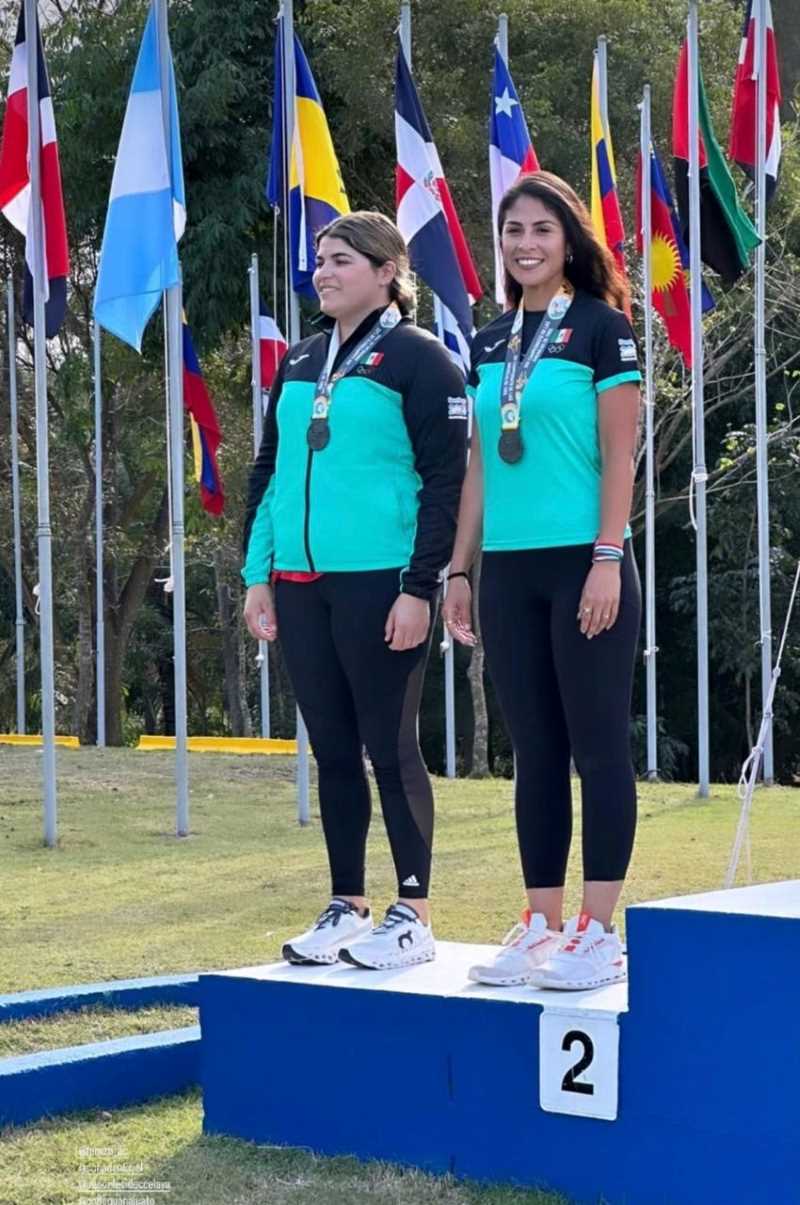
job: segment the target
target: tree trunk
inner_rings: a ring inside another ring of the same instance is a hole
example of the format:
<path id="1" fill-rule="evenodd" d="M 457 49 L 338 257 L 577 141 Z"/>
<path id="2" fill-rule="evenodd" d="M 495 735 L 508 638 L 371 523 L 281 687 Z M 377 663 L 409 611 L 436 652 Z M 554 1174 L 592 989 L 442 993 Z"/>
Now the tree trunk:
<path id="1" fill-rule="evenodd" d="M 123 745 L 123 702 L 122 681 L 125 656 L 131 629 L 146 595 L 160 546 L 166 537 L 168 526 L 168 496 L 165 490 L 148 540 L 135 561 L 124 587 L 119 596 L 109 591 L 106 632 L 107 696 L 107 745 Z M 108 585 L 116 584 L 116 569 L 112 560 L 111 579 Z"/>
<path id="2" fill-rule="evenodd" d="M 82 540 L 77 562 L 78 634 L 78 667 L 77 686 L 74 705 L 73 730 L 78 736 L 82 744 L 92 743 L 95 732 L 95 726 L 91 721 L 91 708 L 93 693 L 94 665 L 93 656 L 91 580 L 89 576 L 85 543 Z"/>
<path id="3" fill-rule="evenodd" d="M 233 613 L 230 585 L 226 579 L 224 554 L 220 548 L 215 548 L 213 552 L 213 561 L 219 617 L 221 626 L 224 675 L 224 695 L 230 729 L 232 736 L 239 737 L 243 736 L 245 726 L 240 694 L 240 672 L 238 660 L 237 633 L 237 617 Z"/>
<path id="4" fill-rule="evenodd" d="M 490 773 L 489 762 L 489 728 L 484 681 L 484 652 L 480 637 L 479 604 L 481 557 L 479 553 L 474 564 L 472 579 L 473 609 L 473 629 L 479 641 L 473 649 L 468 674 L 472 701 L 474 725 L 470 777 L 477 778 L 488 777 Z"/>

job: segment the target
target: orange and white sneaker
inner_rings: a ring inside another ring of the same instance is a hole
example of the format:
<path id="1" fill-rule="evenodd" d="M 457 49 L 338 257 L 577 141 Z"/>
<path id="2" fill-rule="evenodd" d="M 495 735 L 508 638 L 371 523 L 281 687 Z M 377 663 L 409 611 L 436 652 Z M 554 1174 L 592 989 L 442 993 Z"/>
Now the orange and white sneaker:
<path id="1" fill-rule="evenodd" d="M 467 974 L 471 981 L 496 986 L 510 986 L 529 984 L 533 974 L 555 951 L 561 943 L 562 933 L 548 930 L 545 916 L 540 913 L 532 914 L 528 908 L 522 912 L 520 921 L 507 934 L 492 964 L 472 966 Z"/>
<path id="2" fill-rule="evenodd" d="M 626 962 L 619 936 L 614 927 L 609 932 L 586 912 L 566 922 L 557 948 L 543 965 L 536 970 L 529 982 L 537 988 L 573 991 L 593 989 L 627 979 Z"/>

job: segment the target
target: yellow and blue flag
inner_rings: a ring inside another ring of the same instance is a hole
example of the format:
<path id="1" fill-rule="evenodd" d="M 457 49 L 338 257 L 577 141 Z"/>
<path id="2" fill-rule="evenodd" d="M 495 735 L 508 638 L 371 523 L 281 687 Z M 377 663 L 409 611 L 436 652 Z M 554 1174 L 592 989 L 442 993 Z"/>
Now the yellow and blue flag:
<path id="1" fill-rule="evenodd" d="M 311 279 L 315 264 L 315 236 L 317 231 L 336 217 L 351 212 L 321 100 L 308 61 L 298 38 L 294 36 L 295 76 L 294 129 L 291 154 L 287 156 L 283 48 L 283 17 L 277 24 L 275 56 L 275 93 L 270 161 L 266 189 L 267 200 L 272 206 L 287 211 L 286 171 L 288 166 L 288 211 L 292 286 L 294 291 L 312 297 L 316 296 Z"/>
<path id="2" fill-rule="evenodd" d="M 623 278 L 627 276 L 624 253 L 625 234 L 617 190 L 614 157 L 610 132 L 603 118 L 600 99 L 599 63 L 595 53 L 592 80 L 591 105 L 591 215 L 593 224 L 600 239 L 612 253 L 618 268 Z"/>

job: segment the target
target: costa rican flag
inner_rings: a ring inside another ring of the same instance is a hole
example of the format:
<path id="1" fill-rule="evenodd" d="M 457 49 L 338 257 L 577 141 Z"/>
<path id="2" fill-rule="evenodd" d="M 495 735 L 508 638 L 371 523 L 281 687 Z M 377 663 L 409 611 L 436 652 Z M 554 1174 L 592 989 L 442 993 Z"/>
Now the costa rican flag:
<path id="1" fill-rule="evenodd" d="M 498 304 L 505 306 L 504 272 L 497 231 L 497 220 L 500 201 L 505 192 L 523 175 L 541 169 L 533 146 L 518 95 L 506 63 L 496 46 L 492 87 L 492 96 L 489 127 L 489 155 L 493 241 L 495 252 L 495 294 Z"/>
<path id="2" fill-rule="evenodd" d="M 451 316 L 465 343 L 469 342 L 473 328 L 470 304 L 483 293 L 444 177 L 440 160 L 403 51 L 399 47 L 396 62 L 395 127 L 397 150 L 396 186 L 397 224 L 408 245 L 412 268 L 430 288 Z"/>
<path id="3" fill-rule="evenodd" d="M 756 123 L 758 78 L 757 47 L 757 7 L 752 0 L 746 0 L 744 25 L 734 85 L 728 154 L 730 159 L 737 163 L 752 180 L 755 176 L 756 154 Z M 767 89 L 766 122 L 766 181 L 767 201 L 771 200 L 776 189 L 780 166 L 781 152 L 780 106 L 782 98 L 780 76 L 770 0 L 766 1 L 766 85 Z"/>
<path id="4" fill-rule="evenodd" d="M 259 326 L 259 339 L 262 393 L 271 390 L 279 366 L 288 346 L 270 310 L 261 297 L 260 301 Z"/>
<path id="5" fill-rule="evenodd" d="M 33 248 L 28 236 L 31 195 L 29 164 L 28 75 L 24 3 L 20 12 L 10 71 L 8 97 L 0 150 L 0 208 L 8 220 L 26 239 L 26 265 L 23 311 L 26 322 L 33 323 Z M 69 271 L 69 262 L 64 205 L 54 115 L 38 20 L 35 32 L 37 42 L 41 193 L 44 239 L 45 328 L 48 339 L 55 336 L 61 327 L 66 311 L 66 282 Z"/>

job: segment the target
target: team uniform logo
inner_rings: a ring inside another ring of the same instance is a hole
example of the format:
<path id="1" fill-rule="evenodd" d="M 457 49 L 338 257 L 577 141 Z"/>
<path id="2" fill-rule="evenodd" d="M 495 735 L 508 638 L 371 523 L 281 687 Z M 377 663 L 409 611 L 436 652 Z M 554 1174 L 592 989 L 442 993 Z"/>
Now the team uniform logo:
<path id="1" fill-rule="evenodd" d="M 468 418 L 468 402 L 466 397 L 448 397 L 448 418 L 452 420 L 462 420 L 466 421 Z"/>
<path id="2" fill-rule="evenodd" d="M 573 333 L 573 328 L 562 328 L 555 333 L 549 345 L 548 350 L 550 354 L 560 354 L 568 344 Z"/>
<path id="3" fill-rule="evenodd" d="M 637 349 L 634 339 L 625 339 L 618 339 L 619 357 L 622 362 L 637 362 Z"/>

